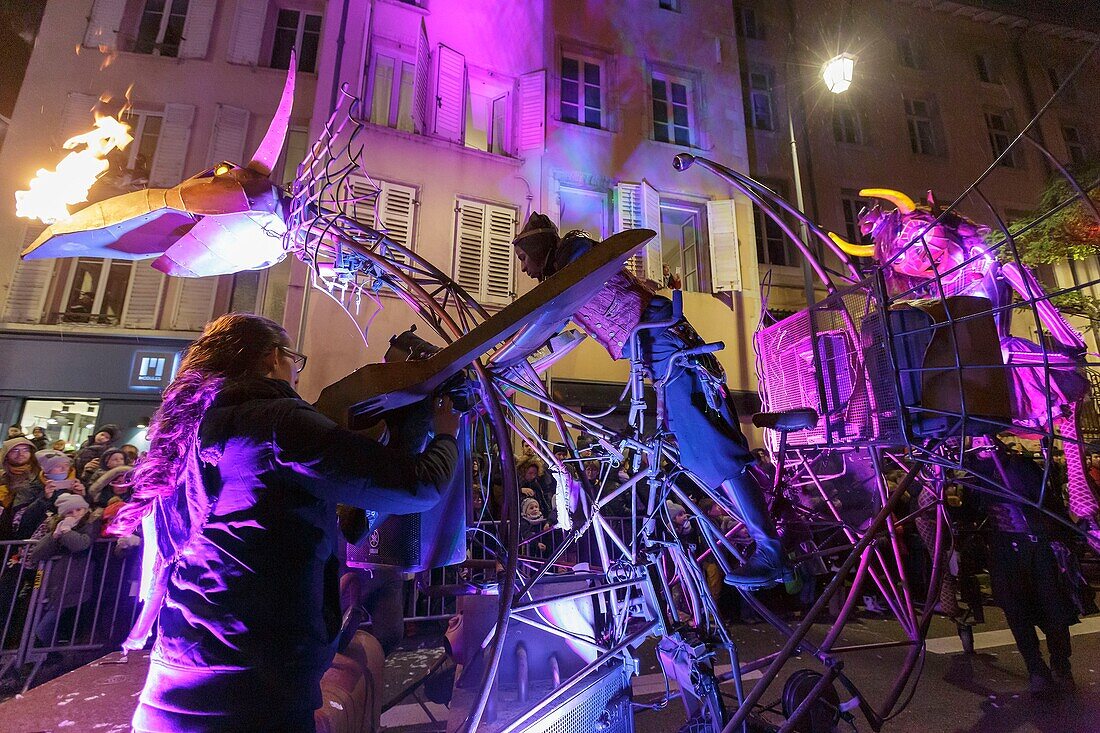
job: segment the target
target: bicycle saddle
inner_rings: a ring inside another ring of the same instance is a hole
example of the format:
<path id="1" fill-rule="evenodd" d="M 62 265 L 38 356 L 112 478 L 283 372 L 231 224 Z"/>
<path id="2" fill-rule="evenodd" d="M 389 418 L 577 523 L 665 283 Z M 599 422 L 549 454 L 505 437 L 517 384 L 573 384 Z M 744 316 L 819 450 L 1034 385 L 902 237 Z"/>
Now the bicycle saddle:
<path id="1" fill-rule="evenodd" d="M 817 412 L 811 408 L 797 408 L 778 412 L 767 412 L 754 414 L 752 421 L 756 427 L 772 429 L 781 432 L 793 432 L 814 428 L 817 424 L 819 417 Z"/>

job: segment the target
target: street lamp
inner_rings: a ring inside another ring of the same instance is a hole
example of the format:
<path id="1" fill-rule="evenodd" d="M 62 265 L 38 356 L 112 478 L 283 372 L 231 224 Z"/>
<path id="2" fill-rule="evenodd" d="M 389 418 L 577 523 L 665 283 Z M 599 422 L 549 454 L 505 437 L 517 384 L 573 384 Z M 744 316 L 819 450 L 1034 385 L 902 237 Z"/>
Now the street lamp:
<path id="1" fill-rule="evenodd" d="M 839 95 L 848 89 L 853 79 L 856 57 L 849 53 L 843 53 L 834 57 L 825 63 L 822 70 L 822 76 L 829 91 Z"/>

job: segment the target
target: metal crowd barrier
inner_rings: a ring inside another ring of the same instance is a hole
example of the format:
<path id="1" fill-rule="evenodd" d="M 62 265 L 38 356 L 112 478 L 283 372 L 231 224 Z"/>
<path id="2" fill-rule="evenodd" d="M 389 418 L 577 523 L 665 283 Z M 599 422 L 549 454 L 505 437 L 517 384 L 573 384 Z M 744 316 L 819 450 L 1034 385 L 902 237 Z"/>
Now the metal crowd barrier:
<path id="1" fill-rule="evenodd" d="M 36 543 L 31 541 L 0 541 L 0 619 L 3 635 L 0 639 L 0 679 L 21 676 L 23 692 L 32 687 L 46 662 L 56 661 L 76 667 L 86 658 L 117 649 L 131 627 L 137 611 L 137 594 L 141 560 L 140 546 L 126 549 L 119 548 L 115 539 L 96 541 L 88 551 L 75 554 L 58 554 L 34 565 L 26 559 Z"/>
<path id="2" fill-rule="evenodd" d="M 483 521 L 473 525 L 468 536 L 468 562 L 461 565 L 438 568 L 418 575 L 406 583 L 405 598 L 405 622 L 445 621 L 456 613 L 456 594 L 449 589 L 457 589 L 477 580 L 496 576 L 492 563 L 496 558 L 495 547 L 501 532 L 498 521 Z M 566 539 L 567 533 L 557 529 L 542 531 L 520 540 L 520 558 L 548 558 Z M 604 517 L 609 526 L 623 538 L 631 536 L 631 517 Z M 562 560 L 571 564 L 579 559 L 575 553 L 594 552 L 582 538 L 581 545 L 566 553 Z"/>

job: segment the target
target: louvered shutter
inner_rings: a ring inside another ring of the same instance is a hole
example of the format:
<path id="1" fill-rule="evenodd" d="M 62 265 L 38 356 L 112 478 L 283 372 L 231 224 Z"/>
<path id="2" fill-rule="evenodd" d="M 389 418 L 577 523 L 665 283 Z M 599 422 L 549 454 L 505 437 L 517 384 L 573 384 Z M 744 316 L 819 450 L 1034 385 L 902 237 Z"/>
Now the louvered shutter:
<path id="1" fill-rule="evenodd" d="M 503 207 L 486 205 L 486 223 L 484 277 L 484 303 L 505 304 L 510 302 L 513 289 L 513 251 L 512 244 L 515 234 L 515 210 Z"/>
<path id="2" fill-rule="evenodd" d="M 127 0 L 95 0 L 92 7 L 83 43 L 86 47 L 97 48 L 102 47 L 106 50 L 114 50 L 117 45 L 117 38 Z"/>
<path id="3" fill-rule="evenodd" d="M 541 153 L 545 146 L 545 124 L 546 72 L 541 70 L 523 75 L 518 80 L 517 103 L 519 107 L 517 117 L 518 121 L 517 146 L 519 152 Z"/>
<path id="4" fill-rule="evenodd" d="M 120 321 L 124 328 L 147 329 L 156 329 L 157 320 L 165 276 L 160 272 L 152 268 L 150 261 L 137 261 L 133 263 L 128 290 L 127 302 Z"/>
<path id="5" fill-rule="evenodd" d="M 413 100 L 413 117 L 414 131 L 419 134 L 426 134 L 428 127 L 428 95 L 430 54 L 425 24 L 422 19 L 420 33 L 418 39 L 416 52 Z"/>
<path id="6" fill-rule="evenodd" d="M 484 246 L 485 207 L 481 204 L 459 200 L 457 210 L 454 280 L 479 302 L 483 299 L 482 286 L 482 269 Z"/>
<path id="7" fill-rule="evenodd" d="M 258 62 L 268 11 L 269 0 L 237 0 L 237 4 L 230 44 L 227 54 L 227 59 L 230 63 L 255 66 Z"/>
<path id="8" fill-rule="evenodd" d="M 211 165 L 226 161 L 240 164 L 244 162 L 244 152 L 249 123 L 249 110 L 219 104 L 217 107 L 208 160 Z"/>
<path id="9" fill-rule="evenodd" d="M 660 200 L 658 192 L 644 180 L 641 184 L 642 200 L 642 227 L 650 229 L 658 234 L 646 245 L 645 260 L 645 267 L 646 277 L 659 283 L 663 283 L 663 259 L 661 237 L 661 223 Z"/>
<path id="10" fill-rule="evenodd" d="M 166 107 L 160 135 L 152 163 L 150 175 L 150 185 L 157 187 L 169 187 L 178 184 L 182 178 L 195 110 L 193 105 L 168 103 Z"/>
<path id="11" fill-rule="evenodd" d="M 204 326 L 211 318 L 219 277 L 212 277 L 179 279 L 179 291 L 176 306 L 172 320 L 172 330 L 185 331 L 201 331 Z"/>
<path id="12" fill-rule="evenodd" d="M 93 110 L 98 101 L 95 96 L 74 92 L 69 92 L 59 127 L 58 140 L 59 145 L 66 140 L 75 135 L 91 130 L 94 126 L 94 117 Z"/>
<path id="13" fill-rule="evenodd" d="M 731 199 L 707 202 L 708 229 L 710 240 L 710 278 L 713 292 L 738 291 L 742 290 L 742 283 L 735 201 Z"/>
<path id="14" fill-rule="evenodd" d="M 377 216 L 377 200 L 380 195 L 379 189 L 363 175 L 352 173 L 346 177 L 346 190 L 345 194 L 347 201 L 344 205 L 348 215 L 361 224 L 372 229 L 378 229 L 381 225 Z"/>
<path id="15" fill-rule="evenodd" d="M 413 250 L 413 233 L 416 198 L 416 189 L 408 186 L 384 181 L 381 184 L 381 194 L 379 198 L 379 212 L 378 217 L 383 230 L 390 239 L 410 250 Z M 395 255 L 395 259 L 406 261 L 404 255 Z"/>
<path id="16" fill-rule="evenodd" d="M 50 259 L 18 260 L 15 266 L 8 292 L 2 321 L 10 323 L 39 323 L 42 319 L 44 305 L 49 286 L 55 270 L 56 260 Z M 34 221 L 27 226 L 20 251 L 30 245 L 46 227 Z"/>
<path id="17" fill-rule="evenodd" d="M 643 223 L 641 188 L 640 184 L 630 183 L 618 183 L 615 189 L 615 206 L 616 214 L 615 231 L 619 232 L 629 229 L 643 228 Z M 631 257 L 627 264 L 627 268 L 638 277 L 645 278 L 645 272 L 644 255 L 640 253 Z"/>
<path id="18" fill-rule="evenodd" d="M 215 0 L 189 0 L 179 54 L 181 58 L 189 58 L 202 59 L 206 58 L 217 4 Z"/>
<path id="19" fill-rule="evenodd" d="M 441 138 L 462 144 L 465 118 L 466 76 L 465 60 L 463 55 L 441 44 L 438 48 L 437 57 L 435 125 L 434 132 Z"/>

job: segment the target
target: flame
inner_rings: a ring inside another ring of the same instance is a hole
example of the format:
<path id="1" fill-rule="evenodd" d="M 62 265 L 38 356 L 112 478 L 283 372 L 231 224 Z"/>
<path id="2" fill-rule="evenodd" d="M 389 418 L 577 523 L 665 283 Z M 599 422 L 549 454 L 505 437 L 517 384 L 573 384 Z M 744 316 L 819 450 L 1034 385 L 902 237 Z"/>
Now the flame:
<path id="1" fill-rule="evenodd" d="M 54 171 L 40 169 L 26 190 L 16 192 L 16 215 L 50 224 L 70 216 L 69 207 L 86 201 L 88 192 L 97 179 L 105 173 L 109 166 L 106 156 L 114 149 L 123 150 L 133 140 L 129 126 L 113 117 L 101 117 L 97 115 L 94 130 L 69 138 L 62 147 L 72 151 L 59 163 Z"/>

